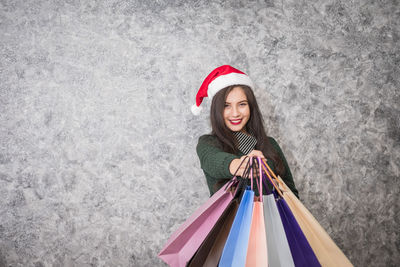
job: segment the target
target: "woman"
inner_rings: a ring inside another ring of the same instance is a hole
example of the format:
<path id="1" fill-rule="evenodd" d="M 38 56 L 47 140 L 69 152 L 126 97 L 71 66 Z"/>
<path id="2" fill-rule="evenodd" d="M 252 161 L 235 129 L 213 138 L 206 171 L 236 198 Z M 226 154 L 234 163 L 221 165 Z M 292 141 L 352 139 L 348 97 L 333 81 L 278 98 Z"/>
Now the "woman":
<path id="1" fill-rule="evenodd" d="M 212 133 L 209 135 L 204 135 L 199 138 L 198 144 L 196 149 L 200 160 L 201 166 L 206 177 L 211 196 L 230 179 L 231 179 L 243 160 L 246 160 L 246 156 L 258 156 L 267 159 L 267 162 L 273 171 L 280 176 L 298 198 L 298 193 L 293 180 L 292 175 L 284 155 L 278 144 L 273 138 L 266 135 L 263 125 L 263 120 L 255 97 L 252 90 L 253 84 L 249 77 L 244 73 L 228 65 L 224 65 L 213 70 L 204 81 L 197 94 L 196 99 L 196 105 L 192 107 L 192 112 L 197 115 L 201 110 L 200 105 L 204 97 L 210 97 L 212 100 L 210 116 L 212 128 Z M 237 174 L 242 175 L 246 164 L 242 164 Z"/>

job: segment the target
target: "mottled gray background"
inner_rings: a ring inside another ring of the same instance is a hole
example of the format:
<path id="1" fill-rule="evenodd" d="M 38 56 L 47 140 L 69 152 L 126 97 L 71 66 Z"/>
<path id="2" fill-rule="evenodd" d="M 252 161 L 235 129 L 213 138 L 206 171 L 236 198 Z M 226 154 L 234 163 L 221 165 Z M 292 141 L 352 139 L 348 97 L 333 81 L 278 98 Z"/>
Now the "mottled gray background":
<path id="1" fill-rule="evenodd" d="M 303 201 L 356 266 L 394 266 L 400 262 L 399 166 L 400 158 L 400 68 L 400 10 L 398 1 L 300 1 L 296 0 L 240 1 L 74 1 L 1 1 L 0 7 L 0 266 L 165 266 L 156 256 L 172 232 L 208 197 L 208 192 L 195 150 L 198 136 L 210 131 L 207 112 L 196 118 L 189 113 L 197 90 L 207 73 L 219 65 L 230 64 L 248 73 L 257 85 L 256 92 L 269 134 L 278 140 L 288 159 Z"/>

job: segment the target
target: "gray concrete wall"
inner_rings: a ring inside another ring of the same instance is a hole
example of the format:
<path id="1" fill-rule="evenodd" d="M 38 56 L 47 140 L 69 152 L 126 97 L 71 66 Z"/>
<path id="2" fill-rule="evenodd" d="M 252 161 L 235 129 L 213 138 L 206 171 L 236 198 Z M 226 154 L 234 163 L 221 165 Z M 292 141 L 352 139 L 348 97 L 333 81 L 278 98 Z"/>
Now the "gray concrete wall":
<path id="1" fill-rule="evenodd" d="M 399 211 L 400 114 L 399 65 L 400 10 L 398 1 L 182 1 L 2 1 L 0 7 L 0 266 L 165 266 L 156 256 L 169 236 L 209 195 L 195 150 L 198 136 L 210 131 L 208 112 L 194 118 L 190 112 L 198 87 L 212 69 L 223 64 L 230 64 L 248 73 L 257 85 L 256 92 L 269 134 L 277 139 L 285 152 L 304 203 L 356 266 L 393 266 L 400 262 Z"/>

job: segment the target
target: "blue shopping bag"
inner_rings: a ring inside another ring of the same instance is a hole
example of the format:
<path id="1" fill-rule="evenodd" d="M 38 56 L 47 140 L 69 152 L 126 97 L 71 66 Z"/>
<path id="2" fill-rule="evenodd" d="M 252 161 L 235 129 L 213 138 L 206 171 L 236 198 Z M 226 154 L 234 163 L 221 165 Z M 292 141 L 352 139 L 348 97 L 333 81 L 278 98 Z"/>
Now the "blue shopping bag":
<path id="1" fill-rule="evenodd" d="M 234 267 L 241 267 L 245 266 L 251 225 L 253 208 L 254 198 L 254 191 L 248 186 L 244 192 L 243 196 L 227 239 L 222 254 L 219 264 L 220 267 L 226 267 L 230 266 Z"/>

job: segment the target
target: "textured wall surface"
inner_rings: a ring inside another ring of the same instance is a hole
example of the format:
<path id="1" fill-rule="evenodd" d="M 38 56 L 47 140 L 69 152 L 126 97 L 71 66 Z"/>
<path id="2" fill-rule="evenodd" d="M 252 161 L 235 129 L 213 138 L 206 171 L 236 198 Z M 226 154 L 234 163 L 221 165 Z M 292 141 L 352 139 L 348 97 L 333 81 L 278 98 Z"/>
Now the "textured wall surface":
<path id="1" fill-rule="evenodd" d="M 102 1 L 17 1 L 1 0 L 0 9 L 0 266 L 165 266 L 156 256 L 169 236 L 209 195 L 195 150 L 198 136 L 210 131 L 207 112 L 196 118 L 189 113 L 197 90 L 207 73 L 219 65 L 230 64 L 248 73 L 257 85 L 256 92 L 269 134 L 277 139 L 286 155 L 304 203 L 356 266 L 394 266 L 400 262 L 400 186 L 400 91 L 400 9 L 398 1 L 340 1 L 330 0 L 308 1 L 288 0 L 246 1 L 132 1 L 124 0 Z"/>

